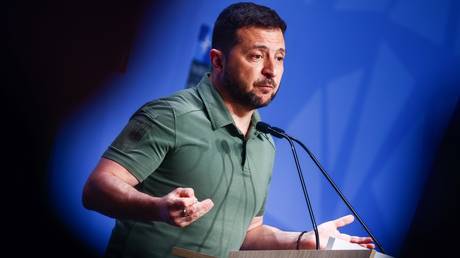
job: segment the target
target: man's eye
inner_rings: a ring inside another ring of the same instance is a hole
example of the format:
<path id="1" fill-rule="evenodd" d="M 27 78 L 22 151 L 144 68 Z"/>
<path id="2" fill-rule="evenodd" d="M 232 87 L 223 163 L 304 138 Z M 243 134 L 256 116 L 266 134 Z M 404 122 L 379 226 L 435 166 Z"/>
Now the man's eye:
<path id="1" fill-rule="evenodd" d="M 257 60 L 261 59 L 264 57 L 262 55 L 258 54 L 253 54 L 251 57 L 252 59 Z"/>
<path id="2" fill-rule="evenodd" d="M 284 56 L 280 56 L 276 58 L 278 61 L 282 61 L 286 58 Z"/>

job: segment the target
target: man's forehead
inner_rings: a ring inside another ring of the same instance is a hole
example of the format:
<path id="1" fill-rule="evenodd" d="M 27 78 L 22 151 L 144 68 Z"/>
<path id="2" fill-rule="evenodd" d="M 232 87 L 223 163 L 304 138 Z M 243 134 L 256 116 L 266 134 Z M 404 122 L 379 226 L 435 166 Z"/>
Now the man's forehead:
<path id="1" fill-rule="evenodd" d="M 252 49 L 257 49 L 266 50 L 270 50 L 270 48 L 268 46 L 264 45 L 259 45 L 255 44 L 251 47 L 249 48 Z M 277 49 L 273 49 L 280 52 L 284 53 L 287 51 L 283 48 L 285 47 L 281 47 Z"/>
<path id="2" fill-rule="evenodd" d="M 284 35 L 281 29 L 279 28 L 269 28 L 250 26 L 246 26 L 248 27 L 243 27 L 236 30 L 237 35 L 240 36 L 246 36 L 244 37 L 251 36 L 255 36 L 253 37 L 262 36 L 266 36 L 264 37 L 271 36 L 276 36 L 284 39 Z"/>
<path id="3" fill-rule="evenodd" d="M 244 27 L 237 30 L 238 44 L 242 44 L 247 47 L 254 48 L 274 48 L 281 51 L 285 52 L 285 47 L 284 36 L 280 28 L 270 28 L 248 27 Z"/>

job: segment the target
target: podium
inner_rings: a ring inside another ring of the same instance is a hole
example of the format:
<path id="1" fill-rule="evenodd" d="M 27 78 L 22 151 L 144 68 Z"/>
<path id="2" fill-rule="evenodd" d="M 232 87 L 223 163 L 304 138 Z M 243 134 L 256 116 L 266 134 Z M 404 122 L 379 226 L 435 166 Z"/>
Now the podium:
<path id="1" fill-rule="evenodd" d="M 263 251 L 244 251 L 230 252 L 229 258 L 277 258 L 281 257 L 292 258 L 370 258 L 368 257 L 375 258 L 375 250 L 265 250 Z"/>
<path id="2" fill-rule="evenodd" d="M 259 250 L 237 251 L 231 251 L 228 258 L 278 258 L 282 257 L 291 258 L 392 258 L 392 257 L 376 251 L 376 250 L 364 248 L 358 245 L 349 243 L 339 239 L 333 238 L 329 238 L 327 245 L 326 250 Z M 174 247 L 172 253 L 174 255 L 185 258 L 218 258 L 213 256 L 208 255 L 181 248 Z"/>

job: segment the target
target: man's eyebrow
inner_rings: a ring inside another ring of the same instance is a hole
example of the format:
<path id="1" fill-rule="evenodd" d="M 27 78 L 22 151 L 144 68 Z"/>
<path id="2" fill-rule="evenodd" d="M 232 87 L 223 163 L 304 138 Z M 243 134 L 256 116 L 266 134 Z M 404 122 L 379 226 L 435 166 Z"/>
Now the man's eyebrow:
<path id="1" fill-rule="evenodd" d="M 263 45 L 255 45 L 249 49 L 261 49 L 268 50 L 269 48 L 267 46 Z M 286 52 L 286 50 L 284 48 L 280 48 L 276 51 L 282 52 L 284 55 Z"/>

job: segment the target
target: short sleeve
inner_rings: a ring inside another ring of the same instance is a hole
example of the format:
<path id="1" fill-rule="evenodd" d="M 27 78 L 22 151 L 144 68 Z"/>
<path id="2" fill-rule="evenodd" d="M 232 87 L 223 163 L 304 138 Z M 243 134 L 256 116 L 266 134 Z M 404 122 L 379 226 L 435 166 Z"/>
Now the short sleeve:
<path id="1" fill-rule="evenodd" d="M 175 145 L 175 122 L 174 113 L 170 105 L 165 101 L 155 101 L 145 105 L 132 116 L 128 123 L 105 152 L 104 151 L 103 157 L 114 161 L 120 164 L 130 172 L 141 182 L 157 169 L 166 155 Z"/>

